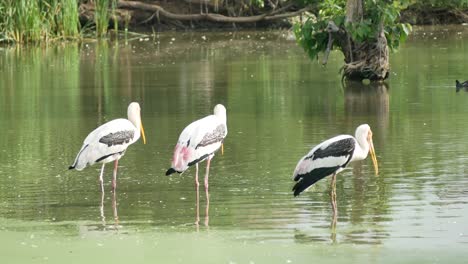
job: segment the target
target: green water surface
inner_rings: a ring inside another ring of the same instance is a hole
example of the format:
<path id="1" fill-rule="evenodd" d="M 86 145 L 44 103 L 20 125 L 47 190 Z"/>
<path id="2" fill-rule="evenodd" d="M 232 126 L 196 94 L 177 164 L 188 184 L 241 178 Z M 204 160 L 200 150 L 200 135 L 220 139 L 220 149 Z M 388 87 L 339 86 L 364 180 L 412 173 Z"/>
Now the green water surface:
<path id="1" fill-rule="evenodd" d="M 0 263 L 394 263 L 465 263 L 468 256 L 468 92 L 455 92 L 455 79 L 468 80 L 468 26 L 445 28 L 418 28 L 398 53 L 391 54 L 392 73 L 385 85 L 351 85 L 342 88 L 339 70 L 343 62 L 340 53 L 333 52 L 326 67 L 309 60 L 295 42 L 286 40 L 286 32 L 166 33 L 153 38 L 113 42 L 90 42 L 39 47 L 0 47 Z M 381 173 L 375 177 L 370 159 L 357 163 L 337 176 L 338 218 L 333 222 L 328 178 L 295 199 L 292 195 L 292 173 L 298 160 L 316 144 L 336 134 L 352 134 L 361 122 L 371 125 Z M 114 195 L 111 191 L 112 164 L 106 167 L 104 197 L 100 191 L 98 179 L 100 166 L 96 165 L 80 172 L 67 170 L 88 133 L 104 122 L 125 116 L 130 101 L 140 102 L 148 143 L 137 142 L 129 148 L 119 164 L 118 189 Z M 200 187 L 200 200 L 197 207 L 193 168 L 181 175 L 165 177 L 179 133 L 190 122 L 211 113 L 217 102 L 227 107 L 228 134 L 224 147 L 224 155 L 217 154 L 211 162 L 209 196 Z"/>

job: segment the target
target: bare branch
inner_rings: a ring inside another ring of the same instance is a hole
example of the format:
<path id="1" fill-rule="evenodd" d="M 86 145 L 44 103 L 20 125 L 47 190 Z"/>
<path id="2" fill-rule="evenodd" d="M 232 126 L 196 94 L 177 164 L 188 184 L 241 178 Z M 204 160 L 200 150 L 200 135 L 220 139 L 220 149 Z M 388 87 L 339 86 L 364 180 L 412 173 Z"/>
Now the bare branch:
<path id="1" fill-rule="evenodd" d="M 310 10 L 310 8 L 308 7 L 293 12 L 278 14 L 279 12 L 283 12 L 292 7 L 292 4 L 289 4 L 284 7 L 276 9 L 270 13 L 267 13 L 259 15 L 250 16 L 234 17 L 230 17 L 218 14 L 211 13 L 195 14 L 176 14 L 168 11 L 158 5 L 145 3 L 138 1 L 125 1 L 119 0 L 117 4 L 117 8 L 127 8 L 138 9 L 151 12 L 158 12 L 160 16 L 167 17 L 165 18 L 172 19 L 182 21 L 199 21 L 203 20 L 226 23 L 251 23 L 261 21 L 268 21 L 290 17 L 296 16 L 302 13 Z"/>

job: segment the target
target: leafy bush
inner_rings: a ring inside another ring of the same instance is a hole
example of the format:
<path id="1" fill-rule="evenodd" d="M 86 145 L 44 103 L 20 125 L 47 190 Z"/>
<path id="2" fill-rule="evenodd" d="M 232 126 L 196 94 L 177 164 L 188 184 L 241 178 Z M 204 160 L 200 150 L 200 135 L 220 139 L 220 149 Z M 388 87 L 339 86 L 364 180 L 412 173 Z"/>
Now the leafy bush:
<path id="1" fill-rule="evenodd" d="M 316 59 L 318 54 L 326 50 L 328 41 L 328 33 L 325 29 L 329 21 L 333 21 L 338 27 L 345 29 L 355 42 L 359 43 L 368 40 L 376 39 L 381 26 L 383 26 L 389 48 L 394 50 L 398 48 L 401 42 L 405 40 L 411 30 L 410 24 L 402 24 L 397 22 L 399 17 L 400 11 L 408 6 L 408 1 L 363 0 L 365 8 L 362 20 L 352 23 L 345 22 L 346 14 L 346 0 L 326 0 L 322 1 L 312 0 L 303 0 L 311 4 L 316 4 L 319 10 L 316 16 L 310 18 L 303 24 L 295 24 L 294 31 L 299 44 L 308 54 L 311 59 Z M 334 45 L 339 45 L 335 41 Z"/>

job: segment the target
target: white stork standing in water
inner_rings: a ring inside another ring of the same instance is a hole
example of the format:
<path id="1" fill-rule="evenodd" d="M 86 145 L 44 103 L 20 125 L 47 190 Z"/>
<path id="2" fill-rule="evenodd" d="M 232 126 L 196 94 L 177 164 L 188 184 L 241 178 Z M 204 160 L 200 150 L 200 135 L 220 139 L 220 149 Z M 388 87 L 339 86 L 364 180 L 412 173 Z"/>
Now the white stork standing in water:
<path id="1" fill-rule="evenodd" d="M 116 185 L 116 181 L 118 161 L 125 153 L 128 146 L 136 142 L 140 137 L 140 131 L 143 138 L 144 145 L 146 144 L 146 140 L 140 114 L 141 110 L 139 104 L 133 101 L 128 107 L 127 116 L 128 114 L 128 119 L 116 119 L 108 122 L 98 127 L 87 136 L 80 150 L 75 159 L 74 163 L 68 169 L 75 169 L 79 171 L 83 170 L 86 166 L 90 166 L 98 162 L 103 163 L 100 175 L 101 190 L 104 191 L 103 182 L 103 176 L 104 168 L 106 163 L 114 161 L 114 168 L 112 186 L 115 191 Z"/>
<path id="2" fill-rule="evenodd" d="M 176 172 L 181 173 L 188 169 L 190 166 L 195 165 L 196 167 L 195 183 L 198 191 L 199 182 L 198 181 L 198 163 L 206 159 L 207 161 L 206 173 L 204 182 L 206 192 L 208 189 L 208 181 L 210 162 L 217 150 L 221 149 L 223 154 L 223 141 L 227 134 L 226 115 L 226 109 L 223 105 L 219 104 L 214 107 L 214 114 L 205 117 L 191 123 L 184 129 L 180 135 L 174 151 L 171 167 L 167 170 L 166 175 L 169 175 Z"/>
<path id="3" fill-rule="evenodd" d="M 375 154 L 372 138 L 372 132 L 368 124 L 363 124 L 356 128 L 355 137 L 348 135 L 340 135 L 327 140 L 314 147 L 308 154 L 301 159 L 297 165 L 293 174 L 293 178 L 296 183 L 293 188 L 294 196 L 298 196 L 302 192 L 321 179 L 329 175 L 333 175 L 332 182 L 332 196 L 336 182 L 336 174 L 343 170 L 349 163 L 353 161 L 364 160 L 370 151 L 376 175 L 378 174 L 378 163 Z M 333 205 L 336 211 L 336 201 Z"/>

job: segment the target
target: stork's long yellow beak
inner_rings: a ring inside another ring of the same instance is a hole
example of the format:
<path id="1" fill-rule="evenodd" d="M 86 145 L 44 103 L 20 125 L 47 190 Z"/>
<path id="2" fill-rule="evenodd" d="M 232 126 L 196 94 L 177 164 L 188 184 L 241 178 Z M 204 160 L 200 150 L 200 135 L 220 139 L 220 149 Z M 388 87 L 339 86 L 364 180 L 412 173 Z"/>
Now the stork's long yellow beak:
<path id="1" fill-rule="evenodd" d="M 375 171 L 375 175 L 378 175 L 378 162 L 376 156 L 374 147 L 373 142 L 371 137 L 369 141 L 370 145 L 370 151 L 371 157 L 374 167 Z"/>
<path id="2" fill-rule="evenodd" d="M 224 146 L 222 142 L 221 147 L 221 153 L 223 156 L 224 152 Z"/>
<path id="3" fill-rule="evenodd" d="M 146 145 L 146 139 L 144 129 L 142 122 L 140 124 L 140 129 L 142 136 L 144 145 L 145 143 Z"/>

